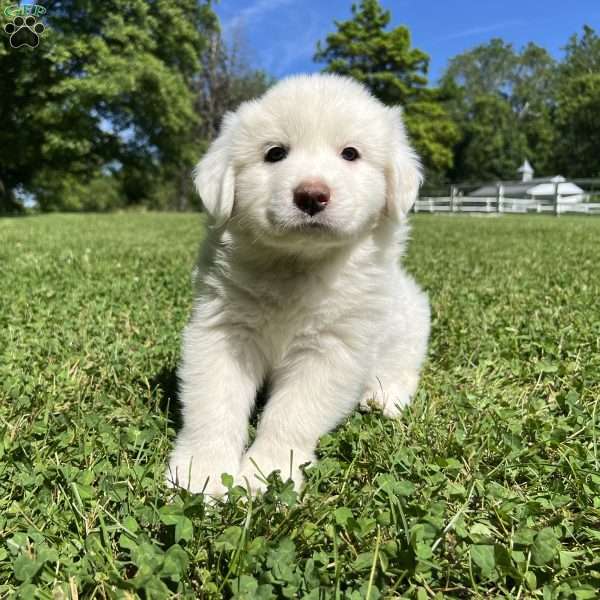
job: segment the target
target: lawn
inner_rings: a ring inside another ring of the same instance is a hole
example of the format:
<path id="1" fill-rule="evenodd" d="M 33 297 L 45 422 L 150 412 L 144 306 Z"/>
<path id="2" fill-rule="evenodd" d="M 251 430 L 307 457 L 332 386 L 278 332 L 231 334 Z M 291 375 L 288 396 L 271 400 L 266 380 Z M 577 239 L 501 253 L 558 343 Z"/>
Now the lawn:
<path id="1" fill-rule="evenodd" d="M 417 398 L 396 423 L 376 414 L 353 414 L 334 432 L 320 440 L 318 464 L 308 470 L 308 485 L 300 496 L 276 477 L 264 497 L 248 501 L 237 487 L 223 504 L 207 506 L 201 496 L 167 490 L 163 483 L 165 462 L 177 425 L 175 372 L 181 332 L 191 305 L 191 270 L 203 228 L 202 216 L 187 214 L 125 214 L 101 216 L 57 215 L 0 220 L 0 597 L 43 598 L 365 598 L 598 598 L 600 578 L 600 220 L 589 217 L 502 216 L 486 217 L 416 215 L 406 264 L 431 295 L 433 325 L 429 357 Z"/>

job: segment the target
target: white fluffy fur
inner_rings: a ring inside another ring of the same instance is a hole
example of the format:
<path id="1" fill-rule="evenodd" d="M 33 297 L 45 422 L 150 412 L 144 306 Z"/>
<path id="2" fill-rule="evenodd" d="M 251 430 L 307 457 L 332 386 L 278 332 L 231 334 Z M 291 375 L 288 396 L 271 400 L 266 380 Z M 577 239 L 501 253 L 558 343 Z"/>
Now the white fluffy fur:
<path id="1" fill-rule="evenodd" d="M 315 460 L 314 450 L 319 437 L 333 428 L 358 405 L 379 405 L 386 416 L 395 417 L 415 392 L 429 334 L 429 308 L 426 296 L 398 264 L 407 233 L 404 216 L 414 202 L 421 179 L 418 160 L 406 138 L 399 109 L 385 107 L 357 82 L 333 75 L 294 76 L 274 86 L 260 99 L 246 103 L 226 117 L 219 136 L 198 165 L 194 178 L 205 207 L 213 222 L 201 253 L 193 315 L 184 333 L 182 362 L 179 371 L 183 420 L 166 475 L 170 482 L 215 496 L 225 493 L 220 474 L 227 472 L 254 491 L 263 487 L 254 464 L 265 476 L 274 470 L 302 485 L 301 465 Z M 325 210 L 310 218 L 293 203 L 293 190 L 304 181 L 325 182 L 332 194 Z M 269 395 L 253 444 L 246 450 L 248 424 L 258 388 L 267 381 Z M 265 151 L 274 144 L 289 147 L 289 156 L 277 163 L 264 162 Z M 339 155 L 346 146 L 357 147 L 361 158 L 350 162 Z M 308 227 L 309 221 L 322 227 Z"/>

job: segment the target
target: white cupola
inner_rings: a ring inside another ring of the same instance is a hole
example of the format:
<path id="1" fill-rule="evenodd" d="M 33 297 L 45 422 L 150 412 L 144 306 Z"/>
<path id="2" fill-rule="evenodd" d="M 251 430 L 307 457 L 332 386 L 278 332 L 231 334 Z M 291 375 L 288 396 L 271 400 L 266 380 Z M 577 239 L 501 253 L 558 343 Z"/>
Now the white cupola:
<path id="1" fill-rule="evenodd" d="M 525 159 L 523 165 L 519 167 L 518 172 L 522 174 L 522 182 L 532 181 L 534 171 L 527 159 Z"/>

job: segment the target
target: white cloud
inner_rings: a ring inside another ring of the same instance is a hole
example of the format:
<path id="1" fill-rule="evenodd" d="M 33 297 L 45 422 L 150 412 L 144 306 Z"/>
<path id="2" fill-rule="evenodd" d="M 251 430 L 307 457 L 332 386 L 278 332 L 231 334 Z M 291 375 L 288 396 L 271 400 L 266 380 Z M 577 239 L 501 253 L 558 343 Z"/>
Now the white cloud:
<path id="1" fill-rule="evenodd" d="M 280 7 L 291 3 L 294 0 L 257 0 L 240 11 L 234 16 L 226 20 L 222 25 L 224 30 L 229 30 L 234 29 L 241 25 L 246 25 L 249 21 L 258 20 L 265 14 L 270 12 Z"/>
<path id="2" fill-rule="evenodd" d="M 438 40 L 449 40 L 469 37 L 503 29 L 524 24 L 523 20 L 512 20 L 485 26 L 476 27 L 460 31 L 438 38 Z"/>

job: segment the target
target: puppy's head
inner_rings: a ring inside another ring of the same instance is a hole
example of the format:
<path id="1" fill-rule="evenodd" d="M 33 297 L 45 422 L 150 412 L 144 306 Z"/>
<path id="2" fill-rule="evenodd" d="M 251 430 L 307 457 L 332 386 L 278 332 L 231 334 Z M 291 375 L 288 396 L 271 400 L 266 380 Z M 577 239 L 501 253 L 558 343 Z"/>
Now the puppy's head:
<path id="1" fill-rule="evenodd" d="M 294 76 L 274 86 L 260 99 L 245 103 L 236 112 L 226 115 L 220 134 L 196 168 L 195 182 L 205 208 L 218 227 L 229 221 L 232 228 L 244 229 L 270 245 L 338 244 L 350 241 L 376 226 L 383 219 L 400 220 L 414 202 L 421 179 L 419 162 L 407 140 L 399 109 L 386 107 L 377 100 L 361 85 L 350 79 L 332 75 Z"/>

